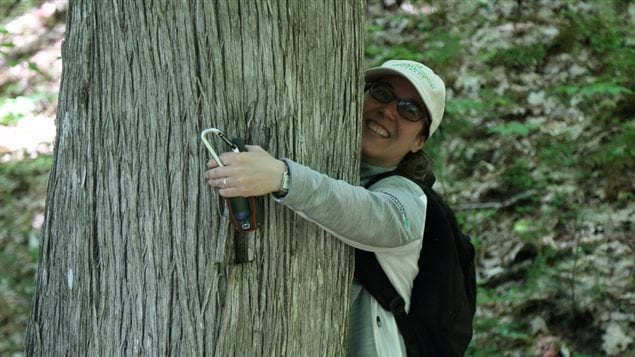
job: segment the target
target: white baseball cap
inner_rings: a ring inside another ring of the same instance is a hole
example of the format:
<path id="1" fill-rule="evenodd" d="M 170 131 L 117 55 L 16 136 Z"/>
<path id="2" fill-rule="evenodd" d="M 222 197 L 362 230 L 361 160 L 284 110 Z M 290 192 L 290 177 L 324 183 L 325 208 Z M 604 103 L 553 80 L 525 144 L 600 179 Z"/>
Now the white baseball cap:
<path id="1" fill-rule="evenodd" d="M 427 108 L 431 116 L 430 120 L 429 137 L 436 131 L 440 124 L 443 116 L 445 105 L 445 96 L 446 92 L 444 82 L 433 70 L 419 62 L 407 60 L 389 60 L 378 67 L 374 67 L 366 70 L 365 75 L 366 82 L 387 76 L 394 75 L 403 77 L 409 81 L 417 91 L 421 99 Z"/>

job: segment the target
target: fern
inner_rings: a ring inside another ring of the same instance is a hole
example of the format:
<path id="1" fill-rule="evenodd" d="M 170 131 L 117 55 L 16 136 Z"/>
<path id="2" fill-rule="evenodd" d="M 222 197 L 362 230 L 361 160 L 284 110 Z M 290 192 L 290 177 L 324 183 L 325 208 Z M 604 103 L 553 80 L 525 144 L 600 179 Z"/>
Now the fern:
<path id="1" fill-rule="evenodd" d="M 501 66 L 519 69 L 540 64 L 547 55 L 547 47 L 541 44 L 536 45 L 522 46 L 516 46 L 506 49 L 496 49 L 484 55 L 487 62 L 492 66 Z"/>
<path id="2" fill-rule="evenodd" d="M 556 92 L 562 93 L 569 96 L 579 94 L 586 98 L 599 97 L 604 96 L 609 97 L 613 97 L 625 94 L 633 94 L 633 91 L 628 88 L 619 85 L 612 82 L 597 82 L 586 85 L 576 86 L 578 85 L 568 86 L 563 86 L 556 89 Z"/>
<path id="3" fill-rule="evenodd" d="M 625 170 L 635 168 L 635 146 L 632 144 L 635 143 L 635 119 L 622 124 L 617 134 L 609 139 L 609 141 L 603 144 L 600 150 L 593 155 L 591 163 L 599 167 L 603 174 L 608 175 L 623 175 Z"/>
<path id="4" fill-rule="evenodd" d="M 497 133 L 503 136 L 507 136 L 518 135 L 524 137 L 528 135 L 531 130 L 538 128 L 538 125 L 534 124 L 526 123 L 521 123 L 517 121 L 513 121 L 511 122 L 494 126 L 488 129 L 488 133 Z"/>

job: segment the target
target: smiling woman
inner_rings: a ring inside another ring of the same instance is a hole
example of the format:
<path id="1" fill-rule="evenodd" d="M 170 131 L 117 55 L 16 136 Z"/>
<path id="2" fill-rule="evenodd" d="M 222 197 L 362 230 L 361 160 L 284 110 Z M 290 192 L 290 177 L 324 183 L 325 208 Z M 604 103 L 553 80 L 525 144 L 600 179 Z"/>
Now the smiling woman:
<path id="1" fill-rule="evenodd" d="M 418 263 L 422 245 L 428 199 L 418 181 L 431 186 L 433 176 L 421 149 L 440 124 L 445 107 L 445 84 L 428 66 L 412 61 L 394 60 L 366 71 L 366 92 L 363 111 L 361 183 L 368 188 L 349 184 L 329 177 L 287 158 L 276 159 L 259 146 L 247 146 L 248 152 L 226 152 L 220 157 L 225 166 L 219 167 L 215 161 L 209 161 L 206 177 L 210 186 L 218 188 L 221 196 L 257 196 L 272 193 L 275 200 L 334 235 L 343 242 L 360 250 L 374 253 L 390 282 L 404 300 L 406 312 L 410 305 L 414 279 L 419 272 Z M 352 289 L 347 352 L 352 356 L 406 356 L 406 348 L 394 315 L 383 308 L 362 283 L 355 279 Z M 388 175 L 399 170 L 410 172 L 410 175 Z"/>
<path id="2" fill-rule="evenodd" d="M 388 168 L 395 167 L 408 152 L 415 152 L 421 149 L 427 139 L 421 135 L 422 130 L 426 127 L 424 109 L 415 87 L 405 78 L 396 76 L 387 76 L 371 85 L 365 98 L 363 116 L 362 157 L 363 161 L 376 166 Z"/>

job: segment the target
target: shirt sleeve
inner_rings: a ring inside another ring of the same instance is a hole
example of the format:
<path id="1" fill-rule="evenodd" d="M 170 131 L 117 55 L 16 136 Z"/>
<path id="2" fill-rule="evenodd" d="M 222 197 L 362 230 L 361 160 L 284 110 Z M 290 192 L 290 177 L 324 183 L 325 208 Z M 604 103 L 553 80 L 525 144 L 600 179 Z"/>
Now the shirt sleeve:
<path id="1" fill-rule="evenodd" d="M 421 240 L 424 228 L 427 199 L 421 188 L 415 183 L 402 176 L 390 176 L 375 183 L 368 189 L 350 184 L 344 181 L 334 179 L 285 158 L 290 174 L 289 190 L 285 197 L 275 199 L 301 216 L 325 229 L 347 244 L 367 251 L 396 253 L 400 250 L 406 251 L 411 248 L 411 244 Z"/>

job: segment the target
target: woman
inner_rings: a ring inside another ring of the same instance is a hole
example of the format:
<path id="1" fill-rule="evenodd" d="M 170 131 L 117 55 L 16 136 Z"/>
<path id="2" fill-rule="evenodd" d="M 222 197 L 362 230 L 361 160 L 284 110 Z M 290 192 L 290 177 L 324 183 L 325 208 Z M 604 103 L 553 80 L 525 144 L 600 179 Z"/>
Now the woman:
<path id="1" fill-rule="evenodd" d="M 245 196 L 257 196 L 272 193 L 277 201 L 330 232 L 345 243 L 359 249 L 374 252 L 390 281 L 409 307 L 413 281 L 418 272 L 418 262 L 425 224 L 426 196 L 417 184 L 402 176 L 390 176 L 380 180 L 367 189 L 334 179 L 287 159 L 277 160 L 258 146 L 247 146 L 247 153 L 223 153 L 220 158 L 227 166 L 218 168 L 213 160 L 208 163 L 210 170 L 206 172 L 208 185 L 219 188 L 219 194 L 226 197 Z M 422 180 L 428 180 L 432 177 L 428 161 L 421 150 L 427 140 L 437 129 L 443 116 L 445 99 L 445 84 L 429 67 L 415 61 L 393 60 L 366 71 L 366 91 L 363 114 L 361 183 L 365 184 L 376 175 L 399 168 Z M 383 309 L 371 295 L 355 281 L 352 288 L 352 302 L 349 328 L 348 351 L 351 356 L 406 356 L 406 350 L 394 318 L 390 312 Z"/>

